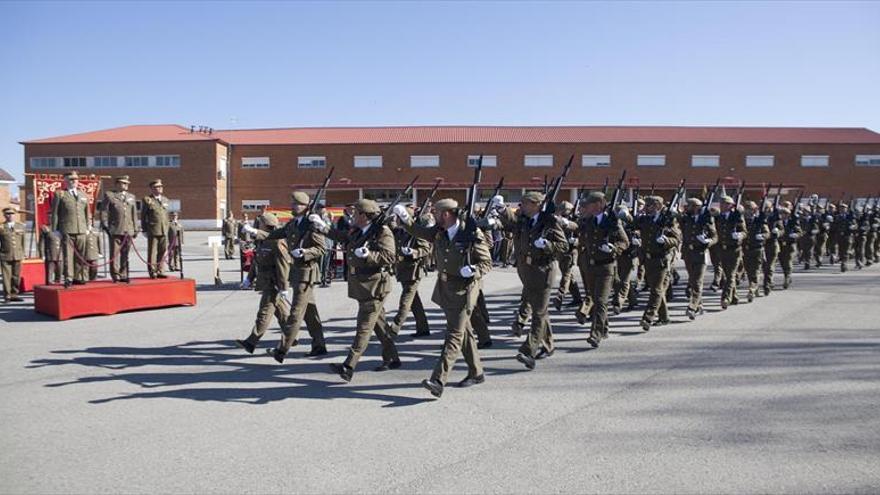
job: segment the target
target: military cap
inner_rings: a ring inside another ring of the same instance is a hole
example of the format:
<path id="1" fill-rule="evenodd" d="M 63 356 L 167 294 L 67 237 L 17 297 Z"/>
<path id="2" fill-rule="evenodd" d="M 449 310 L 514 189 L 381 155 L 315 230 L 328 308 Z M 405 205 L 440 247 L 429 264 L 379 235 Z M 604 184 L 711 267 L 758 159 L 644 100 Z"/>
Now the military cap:
<path id="1" fill-rule="evenodd" d="M 567 201 L 561 201 L 559 205 L 559 209 L 563 211 L 570 211 L 574 208 L 573 204 Z"/>
<path id="2" fill-rule="evenodd" d="M 637 204 L 639 205 L 643 205 L 645 204 L 645 200 L 641 197 L 637 198 Z"/>
<path id="3" fill-rule="evenodd" d="M 163 183 L 162 183 L 161 179 L 155 179 L 149 183 L 149 187 L 163 187 Z"/>
<path id="4" fill-rule="evenodd" d="M 434 209 L 439 212 L 458 209 L 459 205 L 454 199 L 450 198 L 445 198 L 434 203 Z"/>
<path id="5" fill-rule="evenodd" d="M 716 214 L 720 213 L 720 209 L 718 207 L 714 206 L 710 206 L 709 210 L 710 212 L 711 213 Z"/>
<path id="6" fill-rule="evenodd" d="M 788 200 L 784 200 L 781 204 L 783 205 L 781 206 L 790 210 L 792 206 L 792 202 Z"/>
<path id="7" fill-rule="evenodd" d="M 597 191 L 593 191 L 588 194 L 584 201 L 585 204 L 594 204 L 592 203 L 607 201 L 604 193 Z"/>
<path id="8" fill-rule="evenodd" d="M 745 204 L 746 207 L 750 209 L 754 209 L 758 208 L 758 206 L 756 202 L 752 201 L 746 201 Z"/>
<path id="9" fill-rule="evenodd" d="M 65 178 L 70 179 L 79 179 L 79 176 L 77 170 L 73 170 L 64 174 Z"/>
<path id="10" fill-rule="evenodd" d="M 703 203 L 701 199 L 694 197 L 690 197 L 692 198 L 688 198 L 687 203 L 689 206 L 693 206 L 702 207 Z"/>
<path id="11" fill-rule="evenodd" d="M 10 207 L 6 207 L 4 208 L 3 209 L 3 214 L 16 214 L 17 212 L 14 208 Z"/>
<path id="12" fill-rule="evenodd" d="M 528 201 L 535 203 L 542 203 L 545 197 L 543 193 L 535 191 L 529 191 L 523 195 L 523 200 Z"/>
<path id="13" fill-rule="evenodd" d="M 279 222 L 276 216 L 271 213 L 267 212 L 262 214 L 258 218 L 260 224 L 266 226 L 277 227 L 279 226 Z"/>
<path id="14" fill-rule="evenodd" d="M 304 192 L 300 191 L 295 191 L 291 193 L 291 198 L 293 202 L 301 205 L 308 206 L 310 199 L 308 195 Z"/>
<path id="15" fill-rule="evenodd" d="M 848 204 L 844 203 L 841 203 L 839 206 L 840 209 L 848 209 Z"/>
<path id="16" fill-rule="evenodd" d="M 790 214 L 790 209 L 786 207 L 780 207 L 778 210 L 780 214 L 784 213 L 785 214 Z"/>
<path id="17" fill-rule="evenodd" d="M 646 206 L 651 205 L 663 205 L 664 201 L 662 197 L 654 195 L 655 196 L 648 196 L 645 198 L 646 204 Z"/>
<path id="18" fill-rule="evenodd" d="M 355 209 L 362 213 L 378 213 L 381 211 L 379 207 L 378 203 L 373 200 L 367 199 L 360 199 L 355 204 Z"/>
<path id="19" fill-rule="evenodd" d="M 119 182 L 128 184 L 129 182 L 130 184 L 130 179 L 128 175 L 122 175 L 116 177 L 115 182 Z"/>
<path id="20" fill-rule="evenodd" d="M 735 202 L 733 198 L 732 197 L 728 195 L 725 195 L 721 197 L 721 202 L 724 203 L 731 204 L 735 204 Z"/>

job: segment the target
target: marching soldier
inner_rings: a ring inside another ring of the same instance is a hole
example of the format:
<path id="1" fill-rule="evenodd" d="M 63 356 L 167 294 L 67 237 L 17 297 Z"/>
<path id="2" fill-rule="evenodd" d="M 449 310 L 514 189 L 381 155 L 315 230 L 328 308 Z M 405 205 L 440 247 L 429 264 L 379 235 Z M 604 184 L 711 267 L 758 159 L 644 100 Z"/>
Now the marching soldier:
<path id="1" fill-rule="evenodd" d="M 809 270 L 811 265 L 811 261 L 819 233 L 822 229 L 822 219 L 820 216 L 824 217 L 824 215 L 810 210 L 802 206 L 796 206 L 802 209 L 802 213 L 799 216 L 802 223 L 802 233 L 800 245 L 802 251 L 801 258 L 804 263 L 804 270 Z"/>
<path id="2" fill-rule="evenodd" d="M 61 236 L 50 229 L 46 224 L 41 227 L 41 234 L 39 240 L 39 249 L 41 253 L 46 267 L 47 281 L 51 281 L 56 284 L 62 283 L 62 259 Z"/>
<path id="3" fill-rule="evenodd" d="M 578 244 L 580 248 L 578 264 L 584 284 L 586 294 L 584 303 L 578 311 L 578 322 L 584 325 L 586 315 L 589 314 L 591 322 L 590 334 L 586 341 L 595 349 L 608 335 L 607 302 L 611 293 L 617 260 L 625 253 L 629 245 L 629 241 L 618 217 L 606 213 L 607 201 L 605 195 L 599 191 L 590 193 L 583 202 L 578 223 Z M 592 301 L 587 310 L 587 301 Z"/>
<path id="4" fill-rule="evenodd" d="M 2 272 L 4 295 L 4 302 L 19 302 L 24 300 L 19 296 L 20 280 L 22 262 L 25 257 L 24 251 L 25 239 L 25 226 L 14 220 L 18 212 L 13 208 L 7 207 L 3 209 L 4 222 L 0 228 L 0 272 Z"/>
<path id="5" fill-rule="evenodd" d="M 355 205 L 354 228 L 347 232 L 331 230 L 329 235 L 335 240 L 345 242 L 349 268 L 348 289 L 349 297 L 356 300 L 359 306 L 357 318 L 355 339 L 344 362 L 340 364 L 334 363 L 330 366 L 344 381 L 350 382 L 358 363 L 368 346 L 371 336 L 374 332 L 382 347 L 382 364 L 374 371 L 384 371 L 401 368 L 401 364 L 397 349 L 385 318 L 384 301 L 392 288 L 392 284 L 390 272 L 394 263 L 396 251 L 394 237 L 390 229 L 385 225 L 374 223 L 374 219 L 382 213 L 376 201 L 362 198 Z"/>
<path id="6" fill-rule="evenodd" d="M 66 184 L 66 189 L 56 191 L 53 202 L 51 220 L 52 230 L 57 232 L 62 239 L 62 255 L 64 263 L 64 287 L 69 287 L 71 283 L 78 285 L 85 284 L 88 275 L 88 271 L 82 258 L 86 248 L 86 235 L 92 222 L 89 206 L 89 200 L 86 194 L 78 189 L 78 181 L 79 177 L 76 170 L 65 174 Z"/>
<path id="7" fill-rule="evenodd" d="M 743 245 L 744 249 L 743 254 L 743 264 L 748 281 L 748 289 L 747 298 L 748 302 L 752 302 L 757 295 L 758 287 L 758 278 L 764 258 L 764 246 L 766 241 L 769 236 L 770 231 L 765 221 L 760 221 L 759 216 L 760 214 L 758 205 L 753 201 L 748 201 L 745 206 L 745 219 L 747 236 Z"/>
<path id="8" fill-rule="evenodd" d="M 878 199 L 875 199 L 873 206 L 870 210 L 866 207 L 865 215 L 867 216 L 866 222 L 868 229 L 866 239 L 865 258 L 866 256 L 866 265 L 870 266 L 877 261 L 877 250 L 879 238 L 878 237 L 878 229 L 880 229 L 880 217 L 878 217 Z"/>
<path id="9" fill-rule="evenodd" d="M 560 212 L 559 211 L 560 222 L 565 232 L 568 247 L 558 256 L 558 263 L 561 275 L 558 289 L 558 293 L 554 303 L 556 310 L 560 312 L 565 296 L 571 293 L 572 297 L 572 303 L 578 306 L 582 303 L 580 292 L 574 275 L 578 257 L 577 240 L 577 221 L 572 221 L 574 205 L 567 201 L 562 201 L 559 206 Z"/>
<path id="10" fill-rule="evenodd" d="M 718 237 L 713 217 L 709 214 L 703 215 L 702 211 L 703 203 L 699 198 L 693 197 L 687 200 L 687 213 L 681 217 L 682 245 L 682 256 L 688 275 L 688 305 L 686 313 L 690 320 L 694 320 L 697 314 L 703 314 L 702 296 L 703 282 L 706 266 L 706 251 L 717 243 Z"/>
<path id="11" fill-rule="evenodd" d="M 548 357 L 554 353 L 552 333 L 548 333 L 549 327 L 548 308 L 552 285 L 554 259 L 569 248 L 566 237 L 556 217 L 551 217 L 545 222 L 541 222 L 541 207 L 545 199 L 544 194 L 537 192 L 528 192 L 523 196 L 518 216 L 509 208 L 503 208 L 503 196 L 495 196 L 491 201 L 489 208 L 498 209 L 497 224 L 500 228 L 514 233 L 514 248 L 519 278 L 523 285 L 524 300 L 531 308 L 531 328 L 527 339 L 520 348 L 516 359 L 521 362 L 529 369 L 535 369 L 535 358 Z M 497 223 L 493 219 L 488 222 L 492 226 Z"/>
<path id="12" fill-rule="evenodd" d="M 415 224 L 403 205 L 395 205 L 393 212 L 401 221 L 406 229 L 414 235 L 433 243 L 437 274 L 437 280 L 431 300 L 444 310 L 447 328 L 441 355 L 430 378 L 423 381 L 422 385 L 436 397 L 441 397 L 450 372 L 459 354 L 463 354 L 468 367 L 468 376 L 457 385 L 467 387 L 483 383 L 485 379 L 471 322 L 471 315 L 475 309 L 482 279 L 492 268 L 491 254 L 488 241 L 478 228 L 473 240 L 466 238 L 465 223 L 460 217 L 458 203 L 452 199 L 443 199 L 434 204 L 436 223 L 432 228 Z"/>
<path id="13" fill-rule="evenodd" d="M 170 213 L 170 218 L 168 234 L 169 254 L 168 258 L 169 264 L 169 270 L 173 272 L 182 270 L 182 247 L 184 239 L 184 229 L 182 225 L 179 221 L 179 212 L 175 212 Z"/>
<path id="14" fill-rule="evenodd" d="M 149 183 L 151 193 L 143 198 L 141 202 L 141 228 L 147 237 L 148 253 L 147 261 L 149 275 L 151 279 L 168 277 L 164 273 L 164 259 L 168 248 L 169 204 L 168 199 L 163 196 L 163 184 L 159 178 Z"/>
<path id="15" fill-rule="evenodd" d="M 132 242 L 138 236 L 136 196 L 128 192 L 130 183 L 129 176 L 123 175 L 116 178 L 116 189 L 105 193 L 101 206 L 101 227 L 109 235 L 109 243 L 110 269 L 111 279 L 115 282 L 129 282 L 129 253 Z"/>
<path id="16" fill-rule="evenodd" d="M 763 291 L 765 296 L 770 294 L 773 289 L 773 276 L 780 249 L 780 239 L 783 234 L 784 228 L 778 212 L 773 210 L 772 204 L 768 203 L 765 207 L 765 214 L 768 221 L 769 234 L 765 242 L 764 248 L 763 271 Z"/>
<path id="17" fill-rule="evenodd" d="M 628 311 L 636 305 L 636 283 L 631 280 L 637 267 L 638 253 L 641 240 L 636 229 L 635 220 L 625 205 L 621 205 L 617 208 L 616 215 L 623 228 L 629 243 L 626 249 L 621 252 L 617 259 L 616 272 L 612 302 L 612 310 L 615 315 L 619 314 L 624 306 Z"/>
<path id="18" fill-rule="evenodd" d="M 426 240 L 411 235 L 403 227 L 398 225 L 394 230 L 394 234 L 397 251 L 397 260 L 395 272 L 395 277 L 402 287 L 398 310 L 389 327 L 389 331 L 395 338 L 412 310 L 416 323 L 416 329 L 415 336 L 426 336 L 430 334 L 427 317 L 418 290 L 419 283 L 425 274 L 424 260 L 431 256 L 431 244 Z M 408 212 L 412 215 L 412 208 L 408 207 Z"/>
<path id="19" fill-rule="evenodd" d="M 796 217 L 792 216 L 789 209 L 785 206 L 779 209 L 780 221 L 783 227 L 780 237 L 780 247 L 779 258 L 784 277 L 783 284 L 784 289 L 790 288 L 791 282 L 791 275 L 793 268 L 798 239 L 802 234 L 802 230 Z"/>
<path id="20" fill-rule="evenodd" d="M 721 309 L 726 309 L 731 304 L 738 304 L 737 283 L 738 276 L 737 272 L 742 256 L 742 242 L 746 235 L 746 226 L 742 214 L 736 206 L 735 200 L 726 195 L 721 198 L 721 211 L 716 221 L 719 243 L 722 247 L 720 255 L 723 273 L 723 281 L 721 299 Z"/>
<path id="21" fill-rule="evenodd" d="M 821 258 L 823 253 L 828 255 L 830 264 L 834 264 L 836 260 L 838 232 L 834 220 L 836 213 L 836 208 L 834 204 L 828 203 L 826 208 L 817 207 L 817 214 L 820 221 L 818 222 L 819 232 L 816 237 L 816 243 L 814 249 L 814 256 L 817 268 L 822 266 Z"/>
<path id="22" fill-rule="evenodd" d="M 222 235 L 224 247 L 224 251 L 225 259 L 234 259 L 234 254 L 237 224 L 232 211 L 229 211 L 222 224 Z"/>
<path id="23" fill-rule="evenodd" d="M 712 265 L 713 275 L 713 280 L 710 285 L 710 289 L 716 292 L 721 288 L 723 281 L 723 270 L 721 262 L 721 245 L 716 238 L 716 242 L 710 245 L 708 249 L 710 261 Z M 709 211 L 714 224 L 720 213 L 720 208 L 711 205 Z"/>
<path id="24" fill-rule="evenodd" d="M 839 206 L 839 212 L 834 218 L 833 224 L 836 235 L 834 242 L 837 247 L 837 252 L 840 263 L 840 268 L 841 272 L 846 272 L 850 249 L 852 245 L 853 235 L 858 228 L 853 216 L 846 203 L 841 202 Z"/>
<path id="25" fill-rule="evenodd" d="M 650 196 L 646 199 L 645 214 L 639 218 L 638 229 L 643 242 L 642 248 L 644 252 L 645 264 L 645 279 L 649 292 L 648 302 L 640 323 L 643 330 L 648 331 L 654 323 L 654 318 L 658 317 L 661 324 L 669 323 L 669 319 L 666 300 L 667 285 L 671 282 L 669 268 L 671 254 L 680 244 L 681 236 L 674 217 L 663 215 L 663 198 L 659 196 Z"/>
<path id="26" fill-rule="evenodd" d="M 311 339 L 311 349 L 305 357 L 315 357 L 328 354 L 321 321 L 315 302 L 314 287 L 321 282 L 319 262 L 326 250 L 324 230 L 328 227 L 318 215 L 312 214 L 305 218 L 311 198 L 305 193 L 298 190 L 291 194 L 291 211 L 294 216 L 283 228 L 277 229 L 267 236 L 270 240 L 285 238 L 292 260 L 289 271 L 289 281 L 293 291 L 290 314 L 277 348 L 267 349 L 267 353 L 279 363 L 283 362 L 290 348 L 296 344 L 301 324 L 304 319 Z M 244 228 L 257 239 L 259 248 L 260 240 L 265 237 L 252 227 Z M 253 347 L 243 346 L 246 351 L 253 352 Z M 270 218 L 264 214 L 257 218 L 263 220 Z"/>

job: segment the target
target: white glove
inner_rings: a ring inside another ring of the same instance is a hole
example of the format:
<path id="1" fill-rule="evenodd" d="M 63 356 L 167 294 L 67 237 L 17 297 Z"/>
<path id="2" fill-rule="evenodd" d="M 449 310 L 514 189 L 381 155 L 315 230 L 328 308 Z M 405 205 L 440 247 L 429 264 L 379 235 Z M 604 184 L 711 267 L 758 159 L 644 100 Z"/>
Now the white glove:
<path id="1" fill-rule="evenodd" d="M 857 230 L 857 226 L 855 225 L 850 225 L 849 228 L 849 230 Z"/>
<path id="2" fill-rule="evenodd" d="M 490 216 L 486 218 L 486 222 L 489 227 L 495 227 L 499 222 L 495 218 Z"/>
<path id="3" fill-rule="evenodd" d="M 356 248 L 354 251 L 355 256 L 359 258 L 365 258 L 367 257 L 369 253 L 369 249 L 367 247 L 363 246 L 362 247 Z"/>
<path id="4" fill-rule="evenodd" d="M 398 204 L 392 208 L 392 213 L 405 223 L 409 221 L 410 216 L 405 206 Z"/>
<path id="5" fill-rule="evenodd" d="M 811 232 L 811 234 L 815 235 L 819 233 L 819 229 L 812 229 Z"/>
<path id="6" fill-rule="evenodd" d="M 612 252 L 612 247 L 609 243 L 605 243 L 601 245 L 600 245 L 598 249 L 600 251 L 604 253 L 609 254 Z"/>
<path id="7" fill-rule="evenodd" d="M 696 236 L 696 239 L 703 244 L 709 244 L 710 240 L 703 234 L 700 234 Z"/>
<path id="8" fill-rule="evenodd" d="M 641 244 L 641 239 L 638 237 L 634 237 L 633 239 L 632 237 L 631 243 L 633 246 L 640 247 L 642 243 Z"/>
<path id="9" fill-rule="evenodd" d="M 240 287 L 242 289 L 249 289 L 251 286 L 251 282 L 249 278 L 246 278 L 241 282 Z"/>
<path id="10" fill-rule="evenodd" d="M 327 228 L 327 225 L 319 215 L 315 214 L 311 214 L 308 218 L 309 221 L 319 229 L 323 230 Z"/>
<path id="11" fill-rule="evenodd" d="M 504 199 L 502 195 L 495 195 L 490 201 L 489 207 L 495 209 L 500 209 L 504 207 L 505 203 L 504 204 Z"/>
<path id="12" fill-rule="evenodd" d="M 474 277 L 475 273 L 476 273 L 473 267 L 466 265 L 468 266 L 464 266 L 460 269 L 460 273 L 461 277 L 466 278 L 470 278 Z"/>
<path id="13" fill-rule="evenodd" d="M 799 236 L 798 235 L 797 233 L 790 233 L 788 238 L 795 239 Z"/>
<path id="14" fill-rule="evenodd" d="M 413 252 L 413 249 L 405 246 L 406 247 L 402 247 L 401 250 L 402 254 L 406 255 L 407 256 L 412 256 Z"/>
<path id="15" fill-rule="evenodd" d="M 541 249 L 545 249 L 548 245 L 548 243 L 546 239 L 542 237 L 540 237 L 533 242 L 534 247 Z"/>
<path id="16" fill-rule="evenodd" d="M 578 238 L 576 237 L 569 237 L 568 236 L 567 241 L 570 245 L 575 246 L 578 244 Z"/>
<path id="17" fill-rule="evenodd" d="M 744 233 L 742 232 L 733 232 L 731 235 L 731 237 L 735 240 L 739 240 L 743 239 L 744 235 Z"/>
<path id="18" fill-rule="evenodd" d="M 303 249 L 299 248 L 298 248 L 291 250 L 290 253 L 293 258 L 302 258 L 304 254 Z"/>
<path id="19" fill-rule="evenodd" d="M 559 225 L 563 228 L 568 228 L 569 224 L 571 223 L 570 221 L 563 217 L 559 217 L 558 220 Z"/>
<path id="20" fill-rule="evenodd" d="M 825 216 L 826 222 L 830 223 L 833 222 L 833 216 L 829 215 Z"/>
<path id="21" fill-rule="evenodd" d="M 660 244 L 665 244 L 668 242 L 668 238 L 664 235 L 661 235 L 656 238 L 656 242 Z"/>
<path id="22" fill-rule="evenodd" d="M 777 235 L 781 232 L 780 231 L 778 227 L 774 227 L 771 232 L 772 232 L 773 235 Z"/>
<path id="23" fill-rule="evenodd" d="M 756 234 L 755 236 L 755 240 L 762 241 L 766 238 L 765 237 L 763 234 Z"/>
<path id="24" fill-rule="evenodd" d="M 255 234 L 259 231 L 258 230 L 254 228 L 254 227 L 248 224 L 245 224 L 242 228 L 244 231 L 250 234 Z"/>

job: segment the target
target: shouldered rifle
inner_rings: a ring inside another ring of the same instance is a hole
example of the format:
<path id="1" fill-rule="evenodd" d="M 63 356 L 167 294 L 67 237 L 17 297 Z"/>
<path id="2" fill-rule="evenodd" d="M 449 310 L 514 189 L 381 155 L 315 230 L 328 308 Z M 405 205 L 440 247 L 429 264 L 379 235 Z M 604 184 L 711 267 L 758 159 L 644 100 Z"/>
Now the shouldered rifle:
<path id="1" fill-rule="evenodd" d="M 627 171 L 624 169 L 619 179 L 615 190 L 612 196 L 611 201 L 606 204 L 606 213 L 610 216 L 614 215 L 616 218 L 615 210 L 620 200 L 621 195 L 626 176 Z"/>
<path id="2" fill-rule="evenodd" d="M 298 226 L 299 229 L 300 239 L 298 247 L 302 249 L 304 238 L 304 234 L 311 226 L 311 222 L 308 218 L 310 214 L 314 211 L 321 197 L 325 192 L 335 169 L 335 167 L 331 167 L 321 186 L 320 187 L 313 196 L 312 199 L 304 212 L 303 217 Z"/>
<path id="3" fill-rule="evenodd" d="M 745 187 L 745 181 L 742 181 L 738 190 L 735 202 L 736 209 L 738 210 L 741 205 L 743 194 Z"/>
<path id="4" fill-rule="evenodd" d="M 801 190 L 796 198 L 795 202 L 794 202 L 792 207 L 791 216 L 796 218 L 800 218 L 800 204 L 802 200 L 804 192 L 805 191 Z"/>
<path id="5" fill-rule="evenodd" d="M 479 157 L 474 173 L 473 181 L 467 192 L 466 204 L 463 212 L 465 217 L 464 219 L 465 225 L 462 234 L 463 239 L 470 245 L 474 244 L 477 240 L 477 219 L 475 218 L 474 211 L 477 197 L 478 185 L 481 179 L 483 160 L 482 153 Z M 469 245 L 466 255 L 467 263 L 471 264 Z"/>
<path id="6" fill-rule="evenodd" d="M 557 221 L 553 215 L 556 209 L 555 200 L 563 182 L 570 170 L 574 157 L 572 154 L 561 174 L 553 181 L 552 185 L 545 196 L 542 204 L 537 223 L 543 226 L 544 230 Z"/>
<path id="7" fill-rule="evenodd" d="M 432 201 L 435 194 L 439 186 L 443 179 L 437 179 L 434 185 L 430 191 L 423 200 L 417 211 L 414 212 L 416 217 L 420 216 L 425 213 L 428 204 Z"/>
<path id="8" fill-rule="evenodd" d="M 371 220 L 370 228 L 367 233 L 367 242 L 372 239 L 378 236 L 382 226 L 386 224 L 391 214 L 394 207 L 401 202 L 402 199 L 411 192 L 418 177 L 417 175 L 403 190 L 399 191 L 394 200 L 383 210 Z"/>
<path id="9" fill-rule="evenodd" d="M 655 185 L 653 182 L 651 185 L 650 191 L 650 195 L 652 195 L 652 197 L 655 193 Z"/>
<path id="10" fill-rule="evenodd" d="M 758 228 L 760 228 L 767 223 L 767 216 L 766 212 L 765 207 L 766 200 L 768 196 L 770 186 L 768 186 L 764 191 L 758 206 L 759 209 L 757 217 L 755 218 Z"/>
<path id="11" fill-rule="evenodd" d="M 607 195 L 609 183 L 609 178 L 606 176 L 603 187 L 602 191 L 603 195 Z"/>
<path id="12" fill-rule="evenodd" d="M 639 196 L 640 190 L 638 186 L 637 186 L 633 192 L 632 199 L 632 205 L 631 207 L 632 215 L 634 218 L 637 212 L 637 203 Z"/>
<path id="13" fill-rule="evenodd" d="M 549 187 L 548 180 L 548 176 L 546 173 L 544 176 L 543 188 L 543 192 L 545 195 L 548 193 Z"/>
<path id="14" fill-rule="evenodd" d="M 490 199 L 490 202 L 486 206 L 483 211 L 481 215 L 481 219 L 489 218 L 488 217 L 490 213 L 489 208 L 490 203 L 491 203 L 491 199 L 500 194 L 503 187 L 504 177 L 501 177 L 499 181 L 494 190 L 493 194 Z"/>
<path id="15" fill-rule="evenodd" d="M 678 187 L 661 213 L 661 224 L 665 226 L 670 226 L 678 211 L 678 205 L 683 195 L 685 188 L 686 179 L 681 179 Z"/>
<path id="16" fill-rule="evenodd" d="M 705 225 L 708 221 L 710 214 L 710 210 L 712 202 L 714 202 L 715 196 L 717 195 L 721 180 L 719 176 L 716 182 L 712 189 L 705 198 L 704 203 L 698 218 L 698 223 L 701 225 Z"/>

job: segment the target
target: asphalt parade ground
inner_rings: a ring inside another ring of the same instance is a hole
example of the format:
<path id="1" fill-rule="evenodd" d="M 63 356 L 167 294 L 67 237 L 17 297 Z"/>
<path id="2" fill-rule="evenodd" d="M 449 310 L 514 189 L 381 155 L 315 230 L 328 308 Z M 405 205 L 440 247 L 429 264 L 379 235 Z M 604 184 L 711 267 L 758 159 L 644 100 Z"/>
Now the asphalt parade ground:
<path id="1" fill-rule="evenodd" d="M 185 271 L 199 284 L 198 305 L 57 322 L 33 312 L 31 301 L 0 306 L 0 328 L 4 341 L 0 355 L 0 492 L 5 493 L 422 493 L 878 493 L 880 484 L 880 267 L 841 274 L 836 266 L 794 274 L 792 288 L 720 311 L 717 294 L 706 291 L 706 314 L 690 323 L 684 315 L 683 285 L 677 286 L 670 307 L 673 324 L 641 331 L 638 310 L 611 317 L 611 337 L 592 350 L 570 307 L 551 314 L 558 351 L 529 372 L 513 358 L 521 340 L 508 335 L 520 288 L 514 269 L 495 269 L 483 283 L 492 320 L 494 346 L 481 352 L 487 382 L 465 390 L 449 386 L 438 401 L 421 387 L 439 354 L 445 322 L 441 310 L 429 302 L 435 276 L 431 275 L 419 288 L 431 321 L 431 337 L 414 339 L 411 320 L 397 340 L 404 368 L 380 373 L 371 371 L 381 360 L 375 338 L 349 385 L 330 372 L 328 363 L 341 362 L 352 339 L 356 307 L 340 281 L 316 292 L 331 354 L 315 359 L 302 357 L 309 348 L 306 331 L 283 366 L 261 353 L 279 339 L 274 321 L 258 352 L 250 356 L 233 344 L 251 331 L 260 295 L 238 289 L 237 261 L 221 261 L 223 286 L 214 286 L 206 233 L 187 233 Z M 451 386 L 467 373 L 462 359 L 449 379 Z M 385 302 L 393 315 L 399 288 Z"/>

